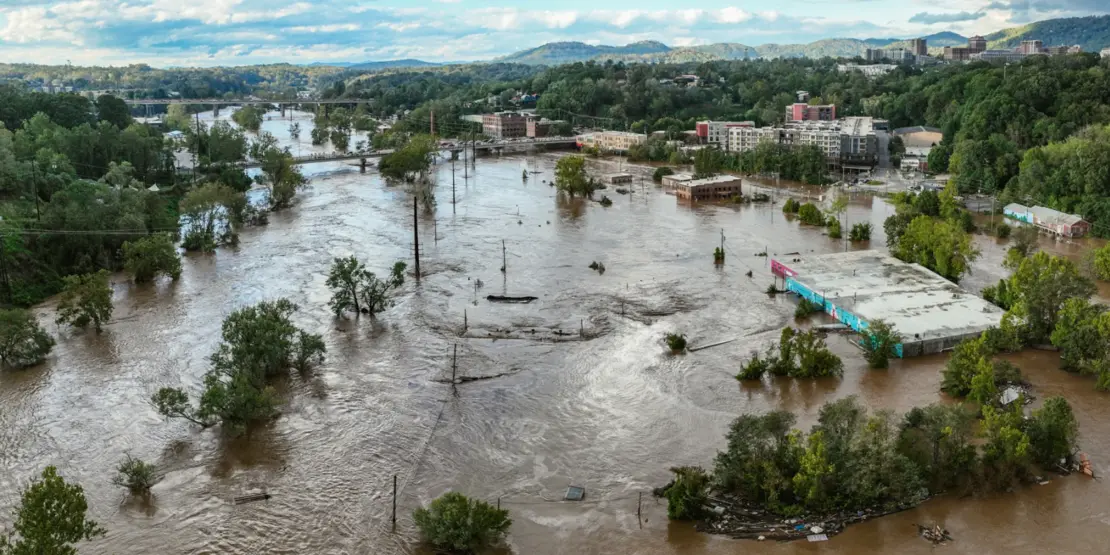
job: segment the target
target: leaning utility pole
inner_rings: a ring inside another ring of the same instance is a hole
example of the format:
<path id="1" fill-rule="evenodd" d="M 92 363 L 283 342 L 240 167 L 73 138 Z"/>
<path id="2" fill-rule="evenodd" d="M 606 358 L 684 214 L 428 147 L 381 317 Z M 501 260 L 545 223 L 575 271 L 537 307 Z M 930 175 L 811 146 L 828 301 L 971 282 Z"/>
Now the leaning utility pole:
<path id="1" fill-rule="evenodd" d="M 420 253 L 419 246 L 418 223 L 418 201 L 415 194 L 413 197 L 413 209 L 414 231 L 414 241 L 415 263 L 415 267 L 416 279 L 419 280 L 421 275 L 420 268 Z"/>

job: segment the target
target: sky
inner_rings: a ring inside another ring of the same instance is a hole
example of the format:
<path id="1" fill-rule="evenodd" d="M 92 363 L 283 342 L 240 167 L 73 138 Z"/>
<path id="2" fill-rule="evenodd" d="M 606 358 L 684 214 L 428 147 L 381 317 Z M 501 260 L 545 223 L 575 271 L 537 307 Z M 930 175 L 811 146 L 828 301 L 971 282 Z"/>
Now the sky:
<path id="1" fill-rule="evenodd" d="M 270 63 L 355 62 L 415 58 L 436 62 L 485 60 L 557 40 L 619 45 L 651 39 L 676 47 L 732 41 L 749 45 L 808 42 L 824 38 L 906 38 L 950 30 L 965 35 L 982 34 L 1040 19 L 1110 13 L 1110 0 L 777 0 L 686 0 L 682 2 L 655 0 L 549 0 L 545 3 L 511 0 L 63 0 L 0 0 L 0 62 L 89 65 L 121 65 L 140 62 L 159 67 L 235 65 Z"/>

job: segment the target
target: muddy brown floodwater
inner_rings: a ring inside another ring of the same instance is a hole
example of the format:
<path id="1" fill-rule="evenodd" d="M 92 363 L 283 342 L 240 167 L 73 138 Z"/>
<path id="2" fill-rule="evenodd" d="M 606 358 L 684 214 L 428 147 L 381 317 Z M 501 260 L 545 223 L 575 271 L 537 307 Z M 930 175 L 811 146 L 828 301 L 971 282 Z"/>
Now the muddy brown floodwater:
<path id="1" fill-rule="evenodd" d="M 397 259 L 411 260 L 413 226 L 410 196 L 342 164 L 308 166 L 312 180 L 294 208 L 272 216 L 269 226 L 245 231 L 240 246 L 207 256 L 188 255 L 181 280 L 140 287 L 115 278 L 115 318 L 102 336 L 58 330 L 58 345 L 46 364 L 25 371 L 0 373 L 0 514 L 7 514 L 27 480 L 49 463 L 85 487 L 93 514 L 109 534 L 80 548 L 82 553 L 383 554 L 419 553 L 410 511 L 451 488 L 512 509 L 511 552 L 523 554 L 598 553 L 673 554 L 936 553 L 913 525 L 942 522 L 957 539 L 941 551 L 978 554 L 1105 553 L 1110 541 L 1110 487 L 1076 475 L 990 497 L 936 499 L 910 511 L 858 525 L 825 543 L 769 544 L 710 536 L 666 519 L 665 508 L 649 490 L 668 481 L 670 465 L 710 465 L 731 420 L 743 412 L 783 408 L 799 413 L 799 426 L 809 428 L 823 402 L 856 394 L 870 407 L 899 411 L 938 401 L 942 355 L 895 362 L 888 371 L 868 371 L 860 354 L 842 338 L 830 340 L 847 365 L 842 380 L 768 381 L 757 387 L 742 386 L 731 377 L 751 350 L 764 347 L 792 317 L 793 303 L 761 293 L 772 280 L 760 252 L 834 252 L 844 244 L 783 218 L 779 206 L 685 206 L 648 183 L 629 196 L 607 191 L 613 206 L 559 198 L 550 186 L 556 154 L 479 159 L 476 169 L 455 172 L 457 204 L 452 207 L 450 164 L 440 164 L 436 212 L 418 217 L 424 279 L 408 279 L 394 307 L 375 320 L 338 321 L 328 312 L 325 274 L 333 257 L 354 254 L 380 272 Z M 219 431 L 161 419 L 146 401 L 161 386 L 198 390 L 224 316 L 240 306 L 284 296 L 301 305 L 296 323 L 325 336 L 328 361 L 308 377 L 281 382 L 283 416 L 248 438 L 227 439 Z M 1081 443 L 1099 473 L 1110 471 L 1110 399 L 1094 391 L 1092 380 L 1064 373 L 1051 353 L 1028 352 L 1011 357 L 1032 380 L 1039 398 L 1060 393 L 1070 400 L 1081 425 Z M 166 473 L 147 505 L 108 483 L 123 452 L 154 462 Z M 851 198 L 849 221 L 871 221 L 877 233 L 869 248 L 885 249 L 881 223 L 891 209 L 882 201 L 860 193 Z M 967 284 L 977 289 L 1000 278 L 1003 246 L 979 237 L 985 255 Z M 481 336 L 504 329 L 588 334 L 588 341 L 490 340 Z M 737 337 L 735 342 L 683 356 L 670 356 L 660 340 L 667 331 L 685 332 L 694 346 Z M 508 374 L 496 379 L 446 386 L 452 346 L 458 345 L 460 375 Z M 489 304 L 486 294 L 533 295 L 540 299 L 529 305 Z M 392 476 L 400 483 L 397 532 L 390 531 Z M 273 499 L 236 507 L 233 496 L 266 490 Z M 584 503 L 559 502 L 570 484 L 586 487 Z M 724 230 L 728 260 L 714 268 L 711 254 Z M 285 121 L 264 125 L 288 143 Z M 51 303 L 35 310 L 44 322 L 53 321 Z M 586 268 L 594 259 L 606 265 L 604 276 Z M 642 529 L 636 515 L 638 494 L 644 493 Z M 503 239 L 507 248 L 507 272 L 500 273 Z M 539 170 L 524 184 L 521 169 Z M 465 310 L 470 332 L 460 339 Z M 304 138 L 312 122 L 301 113 Z M 821 192 L 795 187 L 794 194 Z"/>

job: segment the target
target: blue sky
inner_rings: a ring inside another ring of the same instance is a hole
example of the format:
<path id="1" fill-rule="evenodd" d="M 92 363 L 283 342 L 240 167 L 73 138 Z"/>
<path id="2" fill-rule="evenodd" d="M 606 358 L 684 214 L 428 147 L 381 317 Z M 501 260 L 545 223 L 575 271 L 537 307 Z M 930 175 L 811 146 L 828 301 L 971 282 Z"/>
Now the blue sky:
<path id="1" fill-rule="evenodd" d="M 599 44 L 622 44 L 642 40 L 658 40 L 673 46 L 734 42 L 749 44 L 808 42 L 823 38 L 911 37 L 948 30 L 964 34 L 985 33 L 1034 20 L 1110 12 L 1110 0 L 805 0 L 688 0 L 681 2 L 654 0 L 551 0 L 544 2 L 497 0 L 153 0 L 0 0 L 0 61 L 87 65 L 143 63 L 159 66 L 212 66 L 279 62 L 358 61 L 418 58 L 435 62 L 487 59 L 551 41 L 570 40 Z"/>

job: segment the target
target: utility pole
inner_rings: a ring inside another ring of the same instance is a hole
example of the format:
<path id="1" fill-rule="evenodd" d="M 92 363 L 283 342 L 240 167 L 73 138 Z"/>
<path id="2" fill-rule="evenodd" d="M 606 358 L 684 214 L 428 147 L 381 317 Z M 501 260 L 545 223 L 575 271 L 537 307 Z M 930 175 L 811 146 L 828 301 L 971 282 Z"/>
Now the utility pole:
<path id="1" fill-rule="evenodd" d="M 11 304 L 11 290 L 7 266 L 6 251 L 6 240 L 1 230 L 0 232 L 0 283 L 3 287 L 3 298 L 6 304 Z"/>
<path id="2" fill-rule="evenodd" d="M 430 110 L 430 133 L 434 140 L 435 134 L 435 117 L 434 110 Z"/>
<path id="3" fill-rule="evenodd" d="M 192 165 L 193 181 L 194 186 L 196 182 L 197 158 L 199 153 L 200 141 L 200 131 L 199 112 L 195 113 L 196 131 L 195 136 L 196 134 L 195 148 L 193 154 L 193 163 Z"/>
<path id="4" fill-rule="evenodd" d="M 455 206 L 456 202 L 455 171 L 455 158 L 452 158 L 452 201 L 453 214 L 457 211 Z"/>
<path id="5" fill-rule="evenodd" d="M 33 176 L 32 182 L 36 213 L 36 219 L 37 221 L 41 220 L 39 197 L 37 189 L 37 179 L 38 181 L 36 160 L 33 157 L 31 161 L 32 166 Z"/>
<path id="6" fill-rule="evenodd" d="M 507 267 L 507 260 L 506 251 L 505 240 L 502 241 L 503 245 L 503 264 L 501 268 L 501 273 L 506 273 Z"/>
<path id="7" fill-rule="evenodd" d="M 420 255 L 419 246 L 418 223 L 418 201 L 415 195 L 413 197 L 413 210 L 414 232 L 415 271 L 416 273 L 416 279 L 419 280 L 421 275 L 420 268 Z"/>

